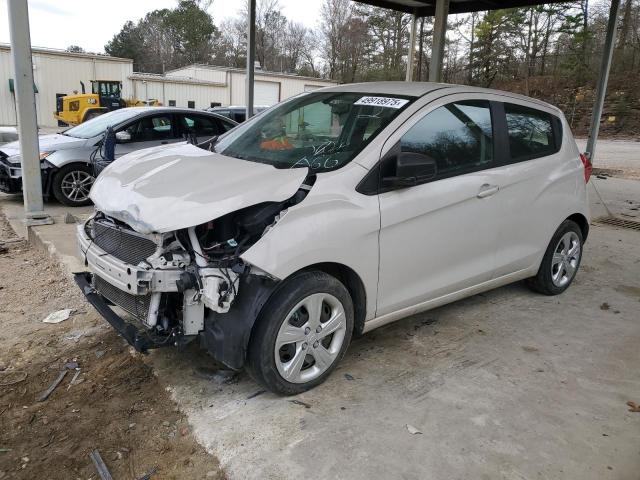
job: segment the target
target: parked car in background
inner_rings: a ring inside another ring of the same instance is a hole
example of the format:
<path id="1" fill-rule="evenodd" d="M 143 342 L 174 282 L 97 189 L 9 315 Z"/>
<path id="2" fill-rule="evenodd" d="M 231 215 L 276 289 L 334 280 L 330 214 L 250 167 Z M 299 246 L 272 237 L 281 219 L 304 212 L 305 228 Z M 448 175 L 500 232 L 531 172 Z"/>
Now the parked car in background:
<path id="1" fill-rule="evenodd" d="M 0 146 L 6 143 L 17 140 L 18 136 L 16 127 L 0 127 Z"/>
<path id="2" fill-rule="evenodd" d="M 246 106 L 231 106 L 223 107 L 211 107 L 206 109 L 206 111 L 218 114 L 224 116 L 233 120 L 238 123 L 243 123 L 246 119 Z M 268 108 L 268 106 L 254 106 L 254 115 L 260 113 Z"/>
<path id="3" fill-rule="evenodd" d="M 81 253 L 90 271 L 76 274 L 76 280 L 88 300 L 138 351 L 166 345 L 180 346 L 196 339 L 221 363 L 235 370 L 246 366 L 252 376 L 269 390 L 285 395 L 303 392 L 324 381 L 345 353 L 352 337 L 408 316 L 524 278 L 534 290 L 551 296 L 567 290 L 577 273 L 590 224 L 586 188 L 591 170 L 589 161 L 580 154 L 562 111 L 548 104 L 516 94 L 470 87 L 429 83 L 377 82 L 330 87 L 291 98 L 208 143 L 212 151 L 188 144 L 135 152 L 112 163 L 98 178 L 91 193 L 97 213 L 76 230 Z M 134 317 L 124 319 L 108 306 L 115 303 Z"/>
<path id="4" fill-rule="evenodd" d="M 228 131 L 237 125 L 235 121 L 213 113 L 169 107 L 137 107 L 121 109 L 106 113 L 60 133 L 39 136 L 40 154 L 44 198 L 52 196 L 65 205 L 78 206 L 90 204 L 89 192 L 94 180 L 94 171 L 91 164 L 90 158 L 102 140 L 106 128 L 110 126 L 115 130 L 117 141 L 115 152 L 116 158 L 140 149 L 184 141 L 186 136 L 190 135 L 200 142 Z M 21 193 L 22 189 L 20 144 L 16 141 L 0 146 L 0 191 L 7 193 Z"/>

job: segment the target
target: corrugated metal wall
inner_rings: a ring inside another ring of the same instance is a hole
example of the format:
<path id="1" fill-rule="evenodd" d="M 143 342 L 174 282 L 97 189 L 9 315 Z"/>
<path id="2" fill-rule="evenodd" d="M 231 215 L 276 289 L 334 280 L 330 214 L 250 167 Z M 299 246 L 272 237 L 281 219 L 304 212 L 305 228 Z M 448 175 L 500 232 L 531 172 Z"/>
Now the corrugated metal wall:
<path id="1" fill-rule="evenodd" d="M 80 81 L 84 82 L 89 93 L 91 90 L 90 79 L 123 80 L 123 94 L 126 98 L 131 96 L 131 82 L 127 79 L 133 72 L 132 61 L 125 59 L 107 59 L 96 57 L 69 54 L 51 53 L 33 49 L 32 59 L 34 70 L 34 79 L 38 92 L 36 96 L 36 105 L 39 125 L 50 127 L 57 126 L 57 122 L 54 117 L 56 93 L 72 94 L 74 90 L 81 91 Z M 10 50 L 5 47 L 0 47 L 0 125 L 16 125 L 16 119 L 14 98 L 9 89 L 8 79 L 13 77 L 13 72 Z"/>
<path id="2" fill-rule="evenodd" d="M 13 78 L 12 71 L 13 71 L 11 57 L 9 51 L 0 50 L 0 125 L 16 125 L 16 120 L 15 105 L 13 97 L 9 89 L 9 78 Z"/>
<path id="3" fill-rule="evenodd" d="M 305 91 L 305 86 L 310 85 L 320 88 L 329 86 L 337 83 L 324 80 L 309 79 L 304 77 L 297 78 L 292 76 L 261 75 L 256 72 L 255 79 L 256 82 L 271 82 L 279 84 L 279 101 L 281 101 Z M 231 99 L 230 105 L 245 105 L 245 94 L 246 78 L 245 73 L 241 72 L 230 71 Z"/>
<path id="4" fill-rule="evenodd" d="M 226 69 L 215 69 L 197 65 L 193 65 L 168 72 L 167 71 L 167 76 L 181 77 L 192 78 L 210 82 L 225 83 L 226 81 Z"/>
<path id="5" fill-rule="evenodd" d="M 175 106 L 182 107 L 189 107 L 189 101 L 192 101 L 196 109 L 209 108 L 212 102 L 219 103 L 224 106 L 233 105 L 245 105 L 245 73 L 241 71 L 227 70 L 219 68 L 209 68 L 201 66 L 191 66 L 166 73 L 166 79 L 159 75 L 133 74 L 133 95 L 139 99 L 158 99 L 165 105 L 170 105 L 170 101 L 175 101 Z M 277 90 L 277 96 L 273 94 L 273 101 L 266 104 L 276 103 L 297 94 L 316 88 L 320 88 L 335 84 L 335 82 L 300 77 L 256 74 L 255 78 L 256 86 L 263 85 L 265 91 Z M 210 82 L 202 85 L 196 82 Z M 256 105 L 260 103 L 256 99 Z"/>
<path id="6" fill-rule="evenodd" d="M 171 101 L 175 101 L 175 106 L 180 107 L 189 107 L 189 101 L 194 102 L 194 107 L 198 109 L 202 109 L 210 107 L 212 101 L 224 105 L 228 104 L 228 90 L 226 86 L 222 85 L 201 85 L 190 83 L 182 82 L 178 80 L 164 80 L 160 77 L 156 78 L 139 79 L 135 76 L 132 82 L 134 94 L 138 99 L 158 99 L 164 105 L 169 106 Z"/>
<path id="7" fill-rule="evenodd" d="M 165 79 L 159 75 L 134 74 L 132 60 L 33 49 L 34 78 L 38 92 L 36 99 L 39 126 L 54 127 L 58 125 L 54 117 L 56 93 L 72 94 L 74 90 L 81 91 L 80 81 L 85 82 L 87 93 L 91 91 L 90 79 L 122 80 L 124 98 L 157 99 L 167 106 L 174 100 L 177 107 L 188 107 L 192 101 L 195 109 L 208 108 L 212 102 L 228 105 L 245 105 L 245 72 L 241 70 L 195 65 L 168 72 Z M 261 74 L 256 71 L 255 82 L 262 87 L 270 100 L 276 101 L 275 86 L 277 86 L 277 102 L 307 90 L 328 86 L 336 83 L 324 80 L 275 74 Z M 13 77 L 11 55 L 8 46 L 0 45 L 0 125 L 16 125 L 15 101 L 9 89 L 8 80 Z"/>

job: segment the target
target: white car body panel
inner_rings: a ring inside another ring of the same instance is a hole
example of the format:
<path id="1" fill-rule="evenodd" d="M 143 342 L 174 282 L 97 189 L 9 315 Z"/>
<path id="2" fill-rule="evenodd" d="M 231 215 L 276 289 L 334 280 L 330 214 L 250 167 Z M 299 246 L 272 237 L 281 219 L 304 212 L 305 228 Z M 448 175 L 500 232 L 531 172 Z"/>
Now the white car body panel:
<path id="1" fill-rule="evenodd" d="M 228 157 L 207 151 L 186 143 L 148 149 L 132 153 L 115 161 L 104 170 L 92 187 L 90 197 L 99 211 L 128 224 L 140 233 L 164 233 L 201 224 L 241 208 L 268 201 L 282 201 L 292 196 L 299 188 L 307 174 L 307 168 L 291 169 L 277 169 L 269 165 L 259 164 Z"/>
<path id="2" fill-rule="evenodd" d="M 500 219 L 494 215 L 497 205 L 495 195 L 484 198 L 477 197 L 483 186 L 496 184 L 492 170 L 481 171 L 380 194 L 381 229 L 380 236 L 380 269 L 377 314 L 379 316 L 491 280 L 494 267 L 495 246 Z M 434 92 L 423 99 L 426 105 L 415 113 L 391 135 L 387 138 L 381 156 L 385 155 L 400 139 L 410 129 L 432 111 L 450 102 L 477 98 L 477 95 L 457 94 L 442 97 L 439 92 Z M 438 252 L 452 252 L 443 256 Z M 433 101 L 434 94 L 440 97 Z"/>
<path id="3" fill-rule="evenodd" d="M 476 198 L 481 185 L 491 183 L 491 176 L 480 171 L 460 177 L 455 177 L 406 189 L 387 192 L 380 195 L 381 226 L 380 237 L 380 271 L 377 315 L 381 315 L 490 280 L 494 269 L 497 234 L 500 221 L 495 215 L 496 198 Z"/>
<path id="4" fill-rule="evenodd" d="M 367 171 L 353 162 L 339 170 L 318 175 L 316 182 L 303 202 L 290 208 L 272 228 L 254 245 L 242 255 L 242 259 L 280 279 L 286 278 L 293 273 L 311 265 L 322 263 L 337 263 L 347 266 L 357 273 L 365 286 L 367 306 L 367 319 L 375 316 L 378 275 L 378 240 L 380 221 L 377 196 L 350 195 Z"/>
<path id="5" fill-rule="evenodd" d="M 336 263 L 350 268 L 361 278 L 366 294 L 365 332 L 397 319 L 536 274 L 551 236 L 565 218 L 579 213 L 589 220 L 583 164 L 567 123 L 559 110 L 544 103 L 518 95 L 477 88 L 401 82 L 332 86 L 322 91 L 423 95 L 396 118 L 347 165 L 335 171 L 319 173 L 305 200 L 285 210 L 261 238 L 240 256 L 245 262 L 281 281 L 300 270 L 319 263 Z M 184 143 L 131 153 L 103 170 L 90 195 L 98 210 L 128 224 L 140 233 L 162 233 L 192 227 L 260 202 L 281 202 L 293 196 L 308 175 L 308 168 L 282 169 L 212 153 Z M 358 194 L 356 186 L 408 129 L 432 110 L 449 102 L 472 99 L 514 103 L 550 112 L 562 120 L 563 143 L 559 153 L 527 161 L 503 165 L 375 195 Z M 478 193 L 487 186 L 496 188 L 494 194 L 478 199 Z"/>
<path id="6" fill-rule="evenodd" d="M 495 168 L 500 191 L 496 198 L 500 198 L 498 214 L 502 220 L 498 240 L 500 247 L 496 265 L 495 276 L 505 275 L 517 270 L 540 264 L 549 240 L 562 221 L 577 212 L 589 219 L 590 215 L 584 178 L 584 168 L 580 159 L 578 149 L 570 133 L 569 126 L 563 116 L 556 111 L 549 111 L 562 119 L 563 137 L 563 144 L 559 152 L 552 155 Z"/>

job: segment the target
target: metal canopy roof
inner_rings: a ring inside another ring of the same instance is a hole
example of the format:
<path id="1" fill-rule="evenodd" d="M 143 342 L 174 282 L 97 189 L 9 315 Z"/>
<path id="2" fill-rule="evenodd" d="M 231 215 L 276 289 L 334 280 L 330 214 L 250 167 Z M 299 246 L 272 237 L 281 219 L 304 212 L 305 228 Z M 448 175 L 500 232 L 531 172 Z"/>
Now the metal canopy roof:
<path id="1" fill-rule="evenodd" d="M 531 6 L 554 3 L 566 3 L 566 1 L 556 0 L 449 0 L 449 13 L 452 14 L 501 9 L 510 8 Z M 436 0 L 354 0 L 356 2 L 413 14 L 420 16 L 433 16 L 435 13 Z"/>

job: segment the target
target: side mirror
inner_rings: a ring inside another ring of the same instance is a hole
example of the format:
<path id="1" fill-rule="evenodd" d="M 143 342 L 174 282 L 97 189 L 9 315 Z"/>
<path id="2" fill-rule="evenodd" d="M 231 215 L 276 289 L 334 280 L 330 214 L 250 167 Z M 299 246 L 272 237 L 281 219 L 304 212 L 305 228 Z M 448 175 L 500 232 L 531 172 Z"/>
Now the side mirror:
<path id="1" fill-rule="evenodd" d="M 437 164 L 436 160 L 429 156 L 424 154 L 411 152 L 399 152 L 395 159 L 395 176 L 386 176 L 382 178 L 382 186 L 389 188 L 404 188 L 416 185 L 435 178 L 437 174 Z"/>
<path id="2" fill-rule="evenodd" d="M 118 143 L 125 143 L 131 141 L 131 135 L 129 132 L 125 131 L 120 131 L 115 134 L 117 144 Z"/>

